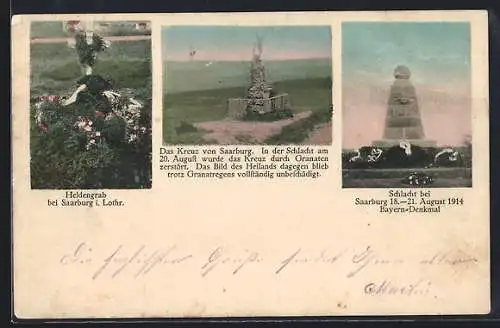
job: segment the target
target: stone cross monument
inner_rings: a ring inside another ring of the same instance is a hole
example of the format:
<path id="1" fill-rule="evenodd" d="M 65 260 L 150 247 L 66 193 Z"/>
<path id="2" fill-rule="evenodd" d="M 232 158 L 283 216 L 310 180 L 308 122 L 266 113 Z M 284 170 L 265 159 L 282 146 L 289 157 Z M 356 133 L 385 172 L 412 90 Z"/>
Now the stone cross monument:
<path id="1" fill-rule="evenodd" d="M 274 112 L 284 112 L 290 110 L 289 95 L 286 93 L 278 93 L 274 92 L 271 84 L 267 80 L 265 67 L 262 58 L 263 50 L 261 38 L 257 37 L 257 41 L 254 45 L 252 59 L 250 67 L 250 81 L 249 86 L 246 91 L 246 98 L 232 98 L 228 99 L 228 117 L 231 119 L 242 119 L 246 117 L 262 117 L 262 115 Z M 280 119 L 287 116 L 277 116 Z"/>
<path id="2" fill-rule="evenodd" d="M 435 147 L 437 142 L 425 138 L 425 135 L 415 89 L 410 81 L 411 73 L 408 67 L 404 66 L 397 66 L 394 72 L 395 81 L 391 87 L 388 102 L 384 134 L 382 139 L 373 142 L 373 146 L 378 147 L 390 147 L 398 145 L 403 141 L 407 142 L 413 145 L 423 147 Z"/>

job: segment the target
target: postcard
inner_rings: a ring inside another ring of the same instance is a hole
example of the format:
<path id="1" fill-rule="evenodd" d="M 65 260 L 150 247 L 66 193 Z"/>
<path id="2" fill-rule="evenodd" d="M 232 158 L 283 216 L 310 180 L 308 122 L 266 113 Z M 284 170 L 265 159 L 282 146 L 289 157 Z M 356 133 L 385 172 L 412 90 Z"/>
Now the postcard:
<path id="1" fill-rule="evenodd" d="M 490 312 L 488 19 L 486 11 L 398 11 L 390 12 L 333 12 L 23 15 L 12 18 L 13 274 L 14 316 L 18 319 L 172 318 L 482 314 Z"/>

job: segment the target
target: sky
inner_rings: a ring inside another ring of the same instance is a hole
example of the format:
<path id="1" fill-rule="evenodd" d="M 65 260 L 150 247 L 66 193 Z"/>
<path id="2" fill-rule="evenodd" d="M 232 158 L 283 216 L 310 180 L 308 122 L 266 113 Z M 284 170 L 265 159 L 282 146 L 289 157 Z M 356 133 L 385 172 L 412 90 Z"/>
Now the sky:
<path id="1" fill-rule="evenodd" d="M 366 23 L 349 22 L 342 24 L 342 101 L 343 123 L 343 148 L 358 148 L 382 137 L 383 132 L 390 86 L 394 80 L 393 73 L 396 66 L 405 65 L 410 68 L 412 75 L 410 81 L 415 85 L 426 137 L 435 140 L 440 145 L 459 145 L 471 131 L 470 92 L 470 28 L 468 23 L 455 22 L 387 23 L 370 22 Z"/>
<path id="2" fill-rule="evenodd" d="M 253 46 L 258 36 L 262 38 L 264 51 L 263 60 L 285 60 L 296 59 L 331 58 L 331 32 L 329 26 L 280 26 L 258 27 L 218 26 L 174 26 L 163 28 L 163 58 L 167 60 L 184 61 L 189 60 L 189 49 L 196 49 L 194 60 L 211 61 L 246 61 L 251 59 Z"/>
<path id="3" fill-rule="evenodd" d="M 349 22 L 342 24 L 342 64 L 343 78 L 351 79 L 371 77 L 376 79 L 390 81 L 392 77 L 392 72 L 398 64 L 407 65 L 414 74 L 412 79 L 416 82 L 429 83 L 441 83 L 447 80 L 468 80 L 470 69 L 470 31 L 468 23 L 452 22 L 386 23 L 371 22 L 365 23 L 355 23 Z"/>

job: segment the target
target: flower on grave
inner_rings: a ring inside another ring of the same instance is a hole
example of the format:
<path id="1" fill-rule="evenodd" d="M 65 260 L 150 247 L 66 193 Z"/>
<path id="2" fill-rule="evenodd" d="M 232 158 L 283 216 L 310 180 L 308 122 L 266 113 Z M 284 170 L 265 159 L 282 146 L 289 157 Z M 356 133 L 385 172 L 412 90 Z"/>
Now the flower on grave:
<path id="1" fill-rule="evenodd" d="M 422 173 L 412 172 L 407 177 L 403 178 L 402 182 L 405 184 L 412 186 L 423 186 L 433 184 L 434 180 L 432 177 Z"/>
<path id="2" fill-rule="evenodd" d="M 44 96 L 40 96 L 37 103 L 35 103 L 35 107 L 38 109 L 42 109 L 47 106 L 59 104 L 61 101 L 61 97 L 56 95 L 42 95 Z"/>
<path id="3" fill-rule="evenodd" d="M 76 127 L 80 129 L 83 129 L 88 123 L 88 119 L 86 117 L 82 116 L 78 116 L 77 119 L 77 120 L 74 125 Z"/>
<path id="4" fill-rule="evenodd" d="M 41 132 L 47 132 L 48 130 L 48 125 L 44 123 L 40 124 L 39 123 L 39 128 Z"/>
<path id="5" fill-rule="evenodd" d="M 117 185 L 139 185 L 143 187 L 150 185 L 151 181 L 150 163 L 151 159 L 151 148 L 150 139 L 141 137 L 150 130 L 149 116 L 150 103 L 141 103 L 133 98 L 137 90 L 130 94 L 120 94 L 123 92 L 113 90 L 111 83 L 98 75 L 86 75 L 77 81 L 77 86 L 85 86 L 76 95 L 74 101 L 61 103 L 61 97 L 51 97 L 46 95 L 40 98 L 47 110 L 38 111 L 32 106 L 32 112 L 37 124 L 37 129 L 32 131 L 40 136 L 35 139 L 33 160 L 34 172 L 46 172 L 35 179 L 35 185 L 54 186 L 83 186 L 87 185 L 98 186 L 108 180 Z M 130 167 L 139 167 L 131 173 L 122 163 L 130 163 Z M 49 153 L 50 161 L 43 160 Z M 67 129 L 73 125 L 75 129 Z M 93 168 L 89 172 L 86 168 Z"/>
<path id="6" fill-rule="evenodd" d="M 97 146 L 98 141 L 102 140 L 102 135 L 100 131 L 92 131 L 92 133 L 89 133 L 88 136 L 87 140 L 86 149 L 87 151 L 92 149 L 95 146 Z"/>
<path id="7" fill-rule="evenodd" d="M 138 140 L 138 135 L 133 133 L 134 134 L 130 134 L 128 138 L 128 142 L 131 143 L 132 143 L 137 140 Z"/>
<path id="8" fill-rule="evenodd" d="M 96 140 L 94 139 L 89 139 L 89 140 L 86 146 L 86 150 L 90 150 L 92 147 L 96 146 Z"/>
<path id="9" fill-rule="evenodd" d="M 42 95 L 44 96 L 40 96 L 40 101 L 47 102 L 59 103 L 60 101 L 60 97 L 56 95 Z"/>
<path id="10" fill-rule="evenodd" d="M 93 122 L 87 117 L 82 116 L 78 116 L 77 120 L 74 124 L 74 126 L 78 128 L 81 131 L 91 132 L 93 129 Z"/>

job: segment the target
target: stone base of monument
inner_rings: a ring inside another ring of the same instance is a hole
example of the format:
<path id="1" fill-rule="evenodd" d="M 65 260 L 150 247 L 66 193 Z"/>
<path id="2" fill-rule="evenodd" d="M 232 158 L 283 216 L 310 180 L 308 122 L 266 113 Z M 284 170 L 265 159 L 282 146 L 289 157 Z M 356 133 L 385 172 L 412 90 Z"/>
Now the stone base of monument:
<path id="1" fill-rule="evenodd" d="M 435 140 L 427 139 L 408 139 L 404 141 L 406 141 L 412 145 L 424 148 L 432 148 L 437 147 L 436 141 Z M 399 146 L 401 142 L 401 140 L 397 139 L 384 139 L 380 140 L 377 140 L 373 142 L 372 141 L 372 146 L 382 148 L 389 148 L 395 146 Z"/>
<path id="2" fill-rule="evenodd" d="M 227 106 L 227 115 L 229 119 L 236 120 L 243 120 L 270 121 L 284 119 L 293 116 L 293 112 L 290 106 L 289 96 L 287 93 L 283 93 L 264 99 L 258 99 L 257 102 L 258 106 L 255 104 L 256 100 L 249 98 L 234 98 L 228 99 Z"/>

